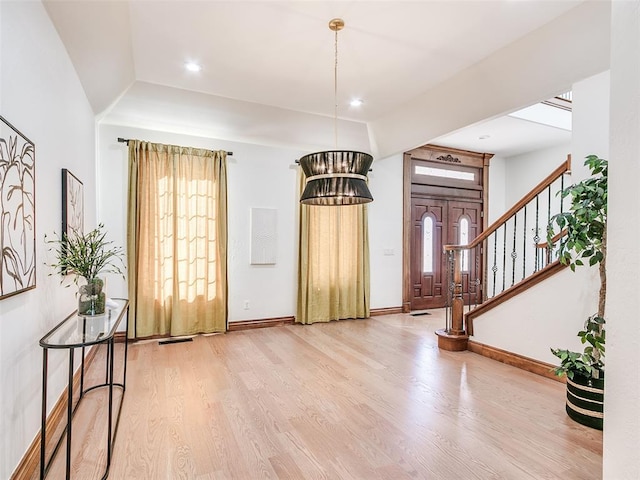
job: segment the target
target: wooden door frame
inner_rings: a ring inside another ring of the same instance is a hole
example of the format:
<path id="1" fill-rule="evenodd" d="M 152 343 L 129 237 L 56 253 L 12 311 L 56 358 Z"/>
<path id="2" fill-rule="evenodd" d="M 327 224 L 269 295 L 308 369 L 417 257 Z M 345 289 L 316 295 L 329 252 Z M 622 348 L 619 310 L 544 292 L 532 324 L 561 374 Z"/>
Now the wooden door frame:
<path id="1" fill-rule="evenodd" d="M 416 159 L 445 164 L 458 164 L 462 166 L 474 166 L 482 169 L 482 230 L 487 228 L 487 219 L 486 210 L 488 205 L 489 163 L 494 154 L 474 152 L 428 144 L 404 153 L 403 158 L 403 289 L 402 312 L 409 313 L 411 309 L 411 212 L 412 186 L 412 160 Z"/>

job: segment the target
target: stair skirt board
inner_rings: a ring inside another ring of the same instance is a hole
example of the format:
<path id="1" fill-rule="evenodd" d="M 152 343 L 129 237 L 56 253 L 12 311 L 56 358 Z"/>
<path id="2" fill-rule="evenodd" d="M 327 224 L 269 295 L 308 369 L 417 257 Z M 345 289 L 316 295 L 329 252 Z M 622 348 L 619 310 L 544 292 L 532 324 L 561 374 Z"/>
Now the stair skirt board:
<path id="1" fill-rule="evenodd" d="M 554 370 L 555 366 L 550 364 L 491 346 L 480 343 L 470 339 L 468 341 L 468 350 L 472 352 L 486 357 L 521 369 L 559 382 L 564 383 L 564 379 L 555 375 Z"/>

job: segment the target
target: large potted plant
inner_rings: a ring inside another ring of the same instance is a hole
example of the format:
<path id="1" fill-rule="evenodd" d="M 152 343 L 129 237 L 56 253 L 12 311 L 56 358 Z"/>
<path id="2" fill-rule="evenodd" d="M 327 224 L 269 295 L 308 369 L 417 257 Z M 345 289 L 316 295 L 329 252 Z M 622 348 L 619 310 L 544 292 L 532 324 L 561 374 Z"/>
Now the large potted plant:
<path id="1" fill-rule="evenodd" d="M 78 309 L 78 315 L 96 315 L 105 313 L 106 295 L 103 290 L 104 280 L 99 276 L 108 273 L 123 275 L 122 266 L 123 248 L 118 246 L 112 246 L 113 242 L 106 240 L 106 233 L 102 231 L 105 225 L 99 224 L 97 228 L 85 234 L 75 232 L 51 239 L 45 237 L 45 241 L 53 246 L 50 250 L 55 251 L 56 261 L 49 265 L 65 275 L 75 275 L 74 283 L 79 286 Z"/>
<path id="2" fill-rule="evenodd" d="M 548 243 L 557 245 L 557 252 L 560 262 L 569 266 L 573 272 L 580 265 L 599 266 L 600 284 L 597 313 L 588 318 L 578 335 L 585 346 L 583 352 L 575 352 L 564 349 L 551 348 L 551 352 L 560 359 L 560 365 L 554 370 L 557 375 L 567 377 L 567 394 L 566 411 L 571 418 L 582 424 L 601 429 L 603 424 L 605 337 L 606 265 L 606 235 L 608 180 L 608 162 L 595 155 L 586 156 L 585 164 L 590 170 L 592 176 L 561 191 L 561 198 L 571 197 L 569 210 L 551 217 L 547 231 Z"/>

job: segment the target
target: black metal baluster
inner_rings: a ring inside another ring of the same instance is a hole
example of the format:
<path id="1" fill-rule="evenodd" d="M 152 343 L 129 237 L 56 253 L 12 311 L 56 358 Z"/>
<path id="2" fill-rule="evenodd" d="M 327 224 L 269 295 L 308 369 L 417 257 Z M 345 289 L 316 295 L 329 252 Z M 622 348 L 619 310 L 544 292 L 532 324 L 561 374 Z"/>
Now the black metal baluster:
<path id="1" fill-rule="evenodd" d="M 481 272 L 480 259 L 483 249 L 482 243 L 476 247 L 475 264 L 475 270 L 476 274 L 475 283 L 475 297 L 474 308 L 478 307 L 479 301 L 479 295 L 481 287 L 481 283 L 480 278 Z"/>
<path id="2" fill-rule="evenodd" d="M 526 249 L 527 241 L 527 205 L 524 206 L 523 233 L 523 268 L 522 279 L 523 281 L 526 275 L 526 257 L 527 247 Z"/>
<path id="3" fill-rule="evenodd" d="M 501 226 L 504 228 L 503 237 L 503 255 L 502 276 L 503 283 L 502 287 L 502 291 L 504 291 L 506 287 L 506 242 L 507 242 L 506 238 L 507 232 L 506 228 L 507 222 L 506 222 Z"/>
<path id="4" fill-rule="evenodd" d="M 539 195 L 536 195 L 535 200 L 535 231 L 533 239 L 535 246 L 535 260 L 534 273 L 538 271 L 539 268 L 541 268 L 540 261 L 540 254 L 538 244 L 540 240 L 539 231 Z"/>
<path id="5" fill-rule="evenodd" d="M 493 274 L 492 291 L 492 297 L 496 296 L 496 283 L 497 279 L 496 277 L 498 269 L 497 264 L 497 245 L 498 241 L 497 234 L 498 229 L 496 229 L 492 235 L 494 240 L 493 259 L 493 263 L 492 270 Z"/>
<path id="6" fill-rule="evenodd" d="M 476 255 L 475 247 L 473 250 L 467 248 L 468 262 L 468 268 L 467 291 L 467 308 L 469 313 L 472 309 L 472 287 L 475 283 L 473 272 L 472 264 L 472 251 L 474 256 Z"/>
<path id="7" fill-rule="evenodd" d="M 547 225 L 548 225 L 551 219 L 551 204 L 552 198 L 551 185 L 549 185 L 548 189 L 547 187 L 548 195 L 548 212 Z"/>
<path id="8" fill-rule="evenodd" d="M 562 196 L 562 194 L 560 194 L 560 213 L 563 213 L 563 207 L 564 199 Z M 564 191 L 564 174 L 560 176 L 561 186 L 561 192 Z"/>
<path id="9" fill-rule="evenodd" d="M 562 214 L 563 213 L 564 199 L 562 196 L 562 194 L 560 194 L 560 214 Z M 563 174 L 560 179 L 561 185 L 561 193 L 564 189 L 564 174 Z M 562 239 L 559 241 L 563 241 Z"/>
<path id="10" fill-rule="evenodd" d="M 511 286 L 515 285 L 516 262 L 517 255 L 516 248 L 516 244 L 517 222 L 517 212 L 513 217 L 514 221 L 513 230 L 513 245 L 511 254 L 512 262 L 512 281 Z"/>
<path id="11" fill-rule="evenodd" d="M 468 309 L 469 313 L 473 308 L 472 295 L 473 295 L 472 288 L 475 288 L 475 279 L 474 266 L 472 266 L 472 259 L 475 266 L 475 258 L 477 255 L 476 247 L 472 251 L 470 248 L 469 253 L 469 262 L 468 266 L 469 268 L 468 287 Z M 472 252 L 473 252 L 473 259 L 472 256 Z"/>

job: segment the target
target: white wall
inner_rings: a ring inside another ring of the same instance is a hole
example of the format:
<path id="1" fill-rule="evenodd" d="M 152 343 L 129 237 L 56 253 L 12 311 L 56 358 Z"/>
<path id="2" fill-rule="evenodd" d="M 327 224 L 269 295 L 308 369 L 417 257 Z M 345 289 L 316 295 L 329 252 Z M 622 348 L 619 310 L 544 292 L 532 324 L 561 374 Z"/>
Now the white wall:
<path id="1" fill-rule="evenodd" d="M 597 297 L 599 285 L 597 270 L 585 268 L 572 275 L 570 271 L 560 273 L 548 280 L 539 284 L 524 294 L 508 301 L 474 320 L 474 340 L 489 345 L 549 363 L 557 363 L 549 352 L 549 346 L 582 350 L 575 334 L 581 329 L 586 317 L 597 310 Z M 588 78 L 574 85 L 573 133 L 571 149 L 583 156 L 595 151 L 608 143 L 609 126 L 608 115 L 602 113 L 603 105 L 608 103 L 609 90 L 608 73 Z M 507 159 L 507 203 L 511 204 L 519 199 L 563 161 L 567 153 L 565 145 L 545 151 Z M 574 169 L 572 181 L 579 181 L 586 173 L 583 168 Z M 573 165 L 583 163 L 574 161 L 577 155 L 572 153 Z M 510 160 L 515 160 L 517 164 L 509 165 Z"/>
<path id="2" fill-rule="evenodd" d="M 607 325 L 607 359 L 603 465 L 603 479 L 608 480 L 623 480 L 640 478 L 640 394 L 640 340 L 638 334 L 638 288 L 640 284 L 640 257 L 638 253 L 638 239 L 640 235 L 640 197 L 638 190 L 640 175 L 640 41 L 640 0 L 613 2 L 611 82 L 611 125 L 608 234 L 608 288 L 606 309 Z"/>
<path id="3" fill-rule="evenodd" d="M 263 146 L 178 134 L 110 125 L 101 125 L 99 129 L 99 217 L 116 242 L 126 246 L 127 158 L 127 146 L 116 141 L 119 137 L 202 148 L 232 151 L 234 156 L 228 157 L 228 225 L 229 239 L 228 262 L 229 296 L 229 321 L 290 316 L 295 313 L 297 276 L 297 218 L 298 198 L 295 160 L 307 153 L 291 149 Z M 253 206 L 277 209 L 277 260 L 275 265 L 250 265 L 250 210 Z M 109 282 L 109 296 L 128 297 L 125 281 L 113 278 Z M 244 301 L 249 302 L 249 309 L 244 308 Z"/>
<path id="4" fill-rule="evenodd" d="M 519 295 L 513 300 L 502 303 L 474 320 L 474 341 L 556 365 L 557 359 L 550 352 L 550 347 L 581 351 L 583 347 L 576 335 L 587 317 L 597 311 L 597 297 L 590 288 L 585 288 L 585 284 L 597 285 L 597 269 L 582 269 L 574 273 L 567 269 L 540 283 Z"/>
<path id="5" fill-rule="evenodd" d="M 574 84 L 573 89 L 573 132 L 571 149 L 572 153 L 572 176 L 574 183 L 588 177 L 589 171 L 584 165 L 585 156 L 593 154 L 605 159 L 609 159 L 609 133 L 608 135 L 610 101 L 609 97 L 610 87 L 610 72 L 606 71 Z M 602 130 L 606 127 L 606 131 Z"/>
<path id="6" fill-rule="evenodd" d="M 567 159 L 567 155 L 571 153 L 571 144 L 567 144 L 556 146 L 549 148 L 538 150 L 520 155 L 508 157 L 505 162 L 506 168 L 505 199 L 508 209 L 528 193 Z M 573 180 L 567 179 L 568 185 Z"/>
<path id="7" fill-rule="evenodd" d="M 496 155 L 490 159 L 489 174 L 489 204 L 485 207 L 487 211 L 487 225 L 490 225 L 502 215 L 511 205 L 507 204 L 506 197 L 506 161 L 504 157 Z"/>
<path id="8" fill-rule="evenodd" d="M 85 225 L 91 227 L 95 224 L 94 175 L 94 126 L 93 115 L 68 56 L 40 2 L 4 2 L 0 3 L 0 40 L 2 71 L 0 79 L 0 114 L 35 143 L 36 161 L 36 216 L 37 276 L 35 289 L 0 301 L 0 437 L 0 478 L 9 478 L 40 428 L 42 350 L 37 341 L 77 307 L 73 288 L 66 289 L 59 284 L 60 277 L 43 263 L 52 259 L 43 242 L 44 234 L 60 233 L 61 224 L 61 168 L 68 168 L 84 182 Z M 51 352 L 49 359 L 49 409 L 66 386 L 67 356 L 60 352 Z"/>
<path id="9" fill-rule="evenodd" d="M 375 160 L 373 164 L 373 170 L 369 175 L 369 186 L 375 201 L 368 206 L 371 278 L 371 308 L 398 307 L 402 306 L 402 240 L 403 218 L 403 155 L 399 154 L 387 158 Z"/>

